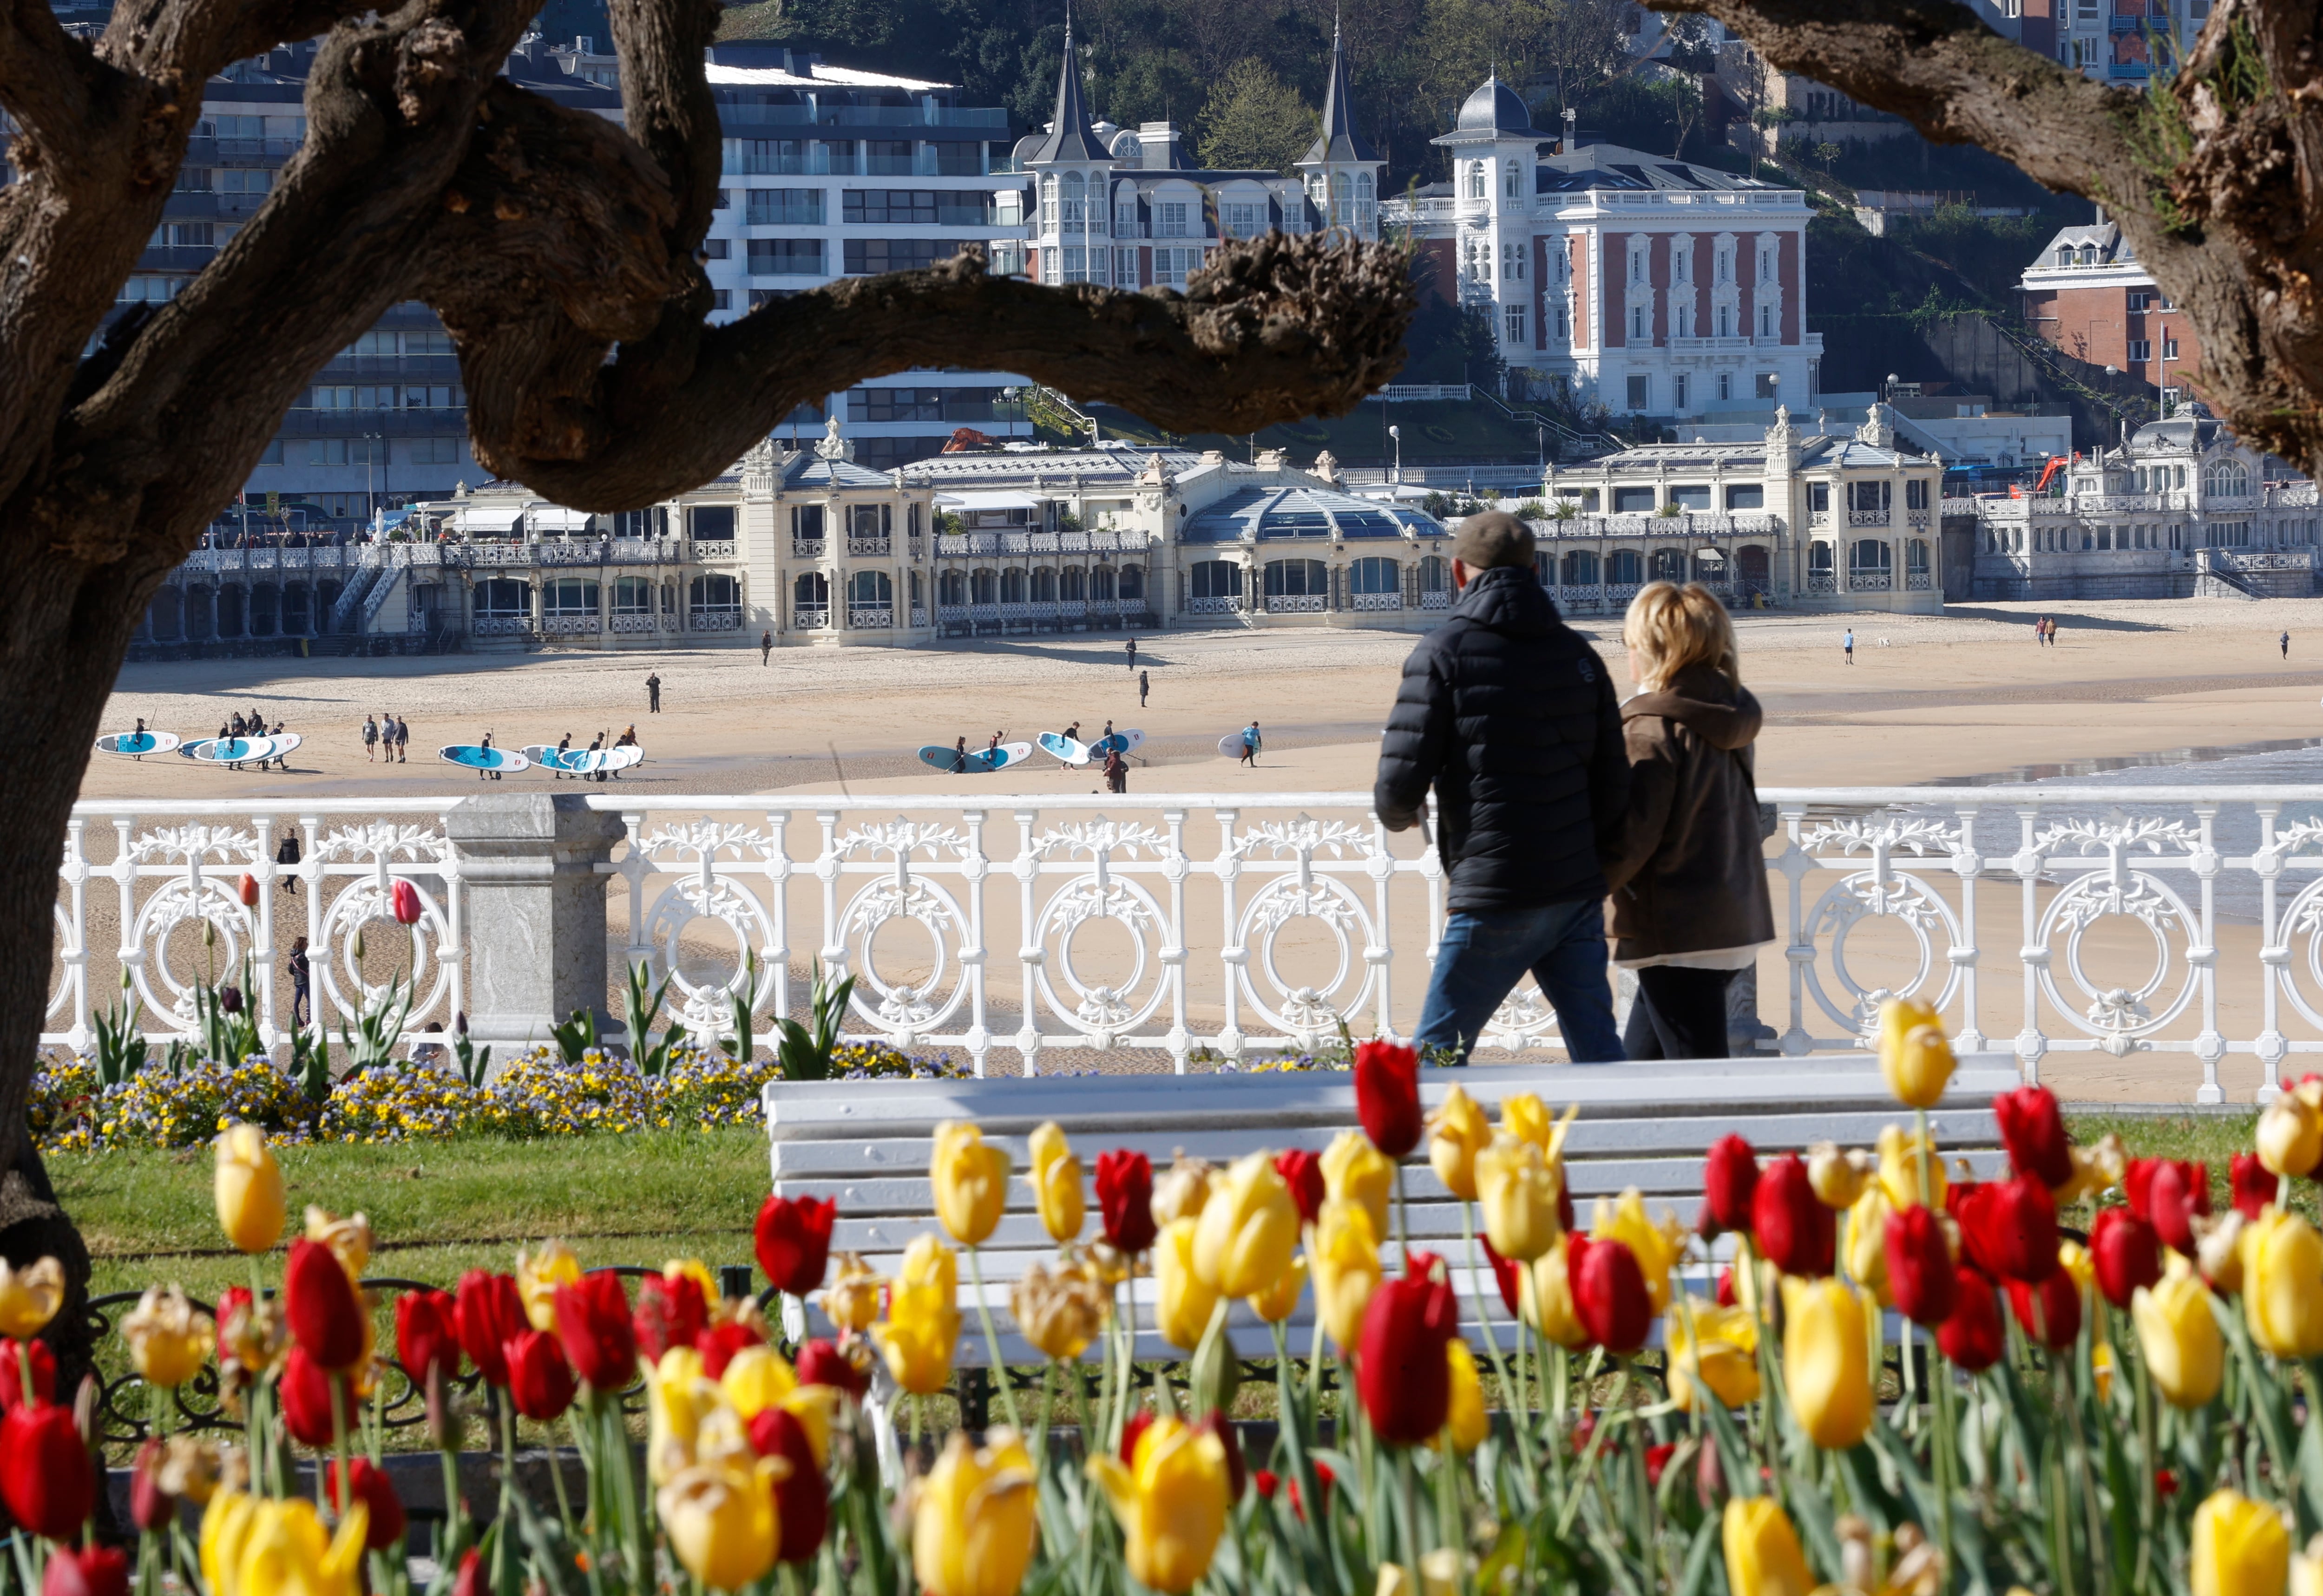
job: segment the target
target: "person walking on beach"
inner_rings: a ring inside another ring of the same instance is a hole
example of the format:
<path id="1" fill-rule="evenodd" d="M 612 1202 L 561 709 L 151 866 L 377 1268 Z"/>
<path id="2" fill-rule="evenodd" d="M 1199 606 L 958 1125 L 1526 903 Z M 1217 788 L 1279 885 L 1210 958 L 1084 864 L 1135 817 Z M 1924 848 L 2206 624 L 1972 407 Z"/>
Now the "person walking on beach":
<path id="1" fill-rule="evenodd" d="M 2287 661 L 2290 636 L 2286 628 L 2281 635 L 2279 640 L 2282 659 Z"/>
<path id="2" fill-rule="evenodd" d="M 362 729 L 362 738 L 366 753 L 367 763 L 374 760 L 376 748 L 381 734 L 379 724 L 374 717 L 367 715 Z"/>
<path id="3" fill-rule="evenodd" d="M 492 748 L 492 733 L 488 729 L 482 736 L 479 746 L 488 756 Z M 480 780 L 488 775 L 492 780 L 502 779 L 500 771 L 485 768 L 480 768 Z"/>
<path id="4" fill-rule="evenodd" d="M 1760 830 L 1752 747 L 1763 720 L 1759 704 L 1740 681 L 1738 651 L 1731 621 L 1720 601 L 1702 585 L 1660 582 L 1641 589 L 1628 610 L 1622 634 L 1638 693 L 1621 706 L 1630 795 L 1614 841 L 1603 855 L 1615 965 L 1636 972 L 1639 986 L 1623 1041 L 1631 1060 L 1728 1057 L 1727 994 L 1735 974 L 1755 964 L 1758 949 L 1776 939 Z"/>
<path id="5" fill-rule="evenodd" d="M 282 891 L 290 895 L 296 895 L 297 877 L 291 873 L 301 861 L 302 852 L 297 833 L 293 831 L 286 831 L 277 849 L 274 861 L 282 868 Z"/>
<path id="6" fill-rule="evenodd" d="M 2046 629 L 2048 646 L 2053 648 L 2057 645 L 2058 625 L 2056 619 L 2052 616 L 2047 619 Z"/>
<path id="7" fill-rule="evenodd" d="M 396 762 L 399 764 L 408 762 L 408 747 L 409 737 L 409 723 L 399 716 L 395 720 L 395 746 Z"/>
<path id="8" fill-rule="evenodd" d="M 1843 639 L 1843 648 L 1846 664 L 1851 666 L 1854 662 L 1853 658 L 1855 643 L 1851 627 L 1846 630 Z"/>
<path id="9" fill-rule="evenodd" d="M 1125 646 L 1128 668 L 1134 671 L 1137 667 L 1136 655 L 1138 651 L 1135 637 L 1132 636 L 1125 640 Z"/>
<path id="10" fill-rule="evenodd" d="M 648 697 L 648 712 L 660 712 L 661 681 L 656 672 L 649 675 L 646 683 Z"/>
<path id="11" fill-rule="evenodd" d="M 1138 674 L 1138 684 L 1141 711 L 1146 706 L 1147 697 L 1150 686 L 1149 675 L 1145 670 L 1140 670 Z"/>
<path id="12" fill-rule="evenodd" d="M 311 1023 L 311 966 L 308 951 L 308 938 L 302 936 L 296 938 L 286 958 L 286 967 L 293 989 L 291 1016 L 295 1027 Z"/>
<path id="13" fill-rule="evenodd" d="M 951 768 L 951 774 L 966 774 L 969 769 L 969 757 L 964 734 L 956 740 L 953 762 Z"/>
<path id="14" fill-rule="evenodd" d="M 2034 621 L 2036 647 L 2045 643 L 2046 617 L 2039 617 Z"/>
<path id="15" fill-rule="evenodd" d="M 279 746 L 272 759 L 280 770 L 287 773 L 288 769 L 287 759 Z M 268 735 L 278 739 L 284 736 L 284 722 L 276 720 Z M 263 769 L 264 761 L 261 762 Z"/>
<path id="16" fill-rule="evenodd" d="M 1246 764 L 1255 768 L 1256 758 L 1262 744 L 1258 722 L 1254 720 L 1242 732 L 1242 755 L 1237 764 Z"/>
<path id="17" fill-rule="evenodd" d="M 1002 739 L 1005 735 L 1005 729 L 994 731 L 986 753 L 996 756 L 1002 745 Z"/>
<path id="18" fill-rule="evenodd" d="M 1497 510 L 1467 518 L 1455 533 L 1451 577 L 1459 595 L 1446 623 L 1424 637 L 1408 656 L 1382 745 L 1373 803 L 1382 825 L 1399 832 L 1422 823 L 1431 787 L 1437 812 L 1434 842 L 1449 881 L 1448 916 L 1418 1025 L 1416 1041 L 1466 1054 L 1517 981 L 1530 969 L 1551 1004 L 1574 1062 L 1614 1061 L 1623 1057 L 1608 982 L 1600 851 L 1628 810 L 1630 778 L 1619 706 L 1610 672 L 1586 640 L 1566 625 L 1533 573 L 1534 535 L 1518 518 Z"/>
<path id="19" fill-rule="evenodd" d="M 760 646 L 762 656 L 762 666 L 769 665 L 773 639 L 770 629 L 762 632 Z"/>
<path id="20" fill-rule="evenodd" d="M 1116 793 L 1126 793 L 1127 766 L 1121 749 L 1116 747 L 1108 749 L 1103 770 L 1107 792 Z"/>

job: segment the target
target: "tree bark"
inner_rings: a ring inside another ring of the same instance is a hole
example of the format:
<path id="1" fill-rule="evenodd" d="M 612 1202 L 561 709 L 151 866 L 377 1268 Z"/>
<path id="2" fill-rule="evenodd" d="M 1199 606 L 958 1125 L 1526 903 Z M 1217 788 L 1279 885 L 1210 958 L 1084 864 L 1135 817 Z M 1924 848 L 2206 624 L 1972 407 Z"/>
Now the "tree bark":
<path id="1" fill-rule="evenodd" d="M 64 34 L 44 0 L 0 0 L 0 104 L 19 124 L 11 154 L 22 176 L 0 193 L 0 542 L 16 584 L 0 628 L 0 738 L 12 752 L 10 821 L 19 840 L 0 867 L 0 1256 L 18 1264 L 51 1252 L 68 1264 L 77 1295 L 51 1334 L 71 1358 L 87 1262 L 27 1142 L 25 1110 L 50 982 L 57 871 L 71 806 L 127 643 L 154 590 L 243 484 L 287 408 L 314 373 L 397 301 L 418 296 L 441 314 L 459 350 L 478 457 L 565 504 L 598 510 L 636 508 L 698 484 L 728 466 L 796 404 L 883 373 L 941 363 L 1011 368 L 1087 399 L 1116 399 L 1173 428 L 1236 431 L 1346 408 L 1394 374 L 1415 299 L 1400 249 L 1281 236 L 1228 245 L 1184 293 L 1038 286 L 990 277 L 976 254 L 923 271 L 846 280 L 713 327 L 699 252 L 716 197 L 721 133 L 702 63 L 719 14 L 714 0 L 611 0 L 627 130 L 558 106 L 496 75 L 537 0 L 413 0 L 382 12 L 354 0 L 122 0 L 94 45 Z M 321 32 L 304 100 L 309 134 L 254 217 L 171 302 L 114 318 L 116 294 L 161 218 L 209 77 L 234 60 Z"/>
<path id="2" fill-rule="evenodd" d="M 2219 0 L 2180 70 L 2142 93 L 2109 86 L 1998 37 L 1954 0 L 1670 0 L 1664 10 L 1707 12 L 1742 35 L 1770 61 L 1903 117 L 1936 142 L 1975 142 L 2007 159 L 2048 187 L 2105 204 L 2145 266 L 2200 334 L 2201 365 L 2187 376 L 2243 439 L 2323 475 L 2323 0 Z"/>

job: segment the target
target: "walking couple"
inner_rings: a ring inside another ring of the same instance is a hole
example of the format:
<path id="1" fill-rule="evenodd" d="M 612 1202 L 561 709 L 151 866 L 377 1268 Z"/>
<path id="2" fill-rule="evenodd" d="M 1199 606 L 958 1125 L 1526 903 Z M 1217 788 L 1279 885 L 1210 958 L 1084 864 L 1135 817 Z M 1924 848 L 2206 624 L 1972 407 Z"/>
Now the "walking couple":
<path id="1" fill-rule="evenodd" d="M 1557 1014 L 1560 1034 L 1574 1062 L 1727 1056 L 1727 987 L 1775 936 L 1749 749 L 1762 721 L 1758 701 L 1740 685 L 1734 634 L 1722 603 L 1701 584 L 1649 583 L 1632 601 L 1622 628 L 1636 695 L 1621 702 L 1602 659 L 1562 619 L 1535 574 L 1533 536 L 1516 517 L 1492 511 L 1464 521 L 1455 536 L 1452 575 L 1459 595 L 1448 620 L 1409 656 L 1383 742 L 1373 803 L 1390 830 L 1416 825 L 1432 785 L 1450 910 L 1415 1038 L 1423 1046 L 1456 1046 L 1464 1061 L 1485 1024 L 1529 968 Z M 1613 963 L 1637 972 L 1639 988 L 1624 1036 L 1616 1031 L 1606 969 L 1609 903 Z"/>

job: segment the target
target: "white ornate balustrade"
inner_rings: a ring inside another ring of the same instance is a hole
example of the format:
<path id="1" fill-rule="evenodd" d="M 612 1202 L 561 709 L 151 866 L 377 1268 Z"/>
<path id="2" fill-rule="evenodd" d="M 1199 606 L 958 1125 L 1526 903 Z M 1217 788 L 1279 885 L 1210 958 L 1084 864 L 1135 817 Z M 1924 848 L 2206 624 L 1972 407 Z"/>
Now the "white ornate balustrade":
<path id="1" fill-rule="evenodd" d="M 1199 1052 L 1232 1059 L 1317 1045 L 1337 1029 L 1409 1034 L 1442 920 L 1442 872 L 1418 832 L 1385 833 L 1359 793 L 1091 797 L 1052 803 L 996 791 L 941 798 L 672 797 L 566 790 L 556 802 L 605 817 L 593 866 L 608 890 L 587 929 L 605 948 L 609 977 L 638 959 L 672 976 L 671 1008 L 691 1031 L 722 1033 L 755 954 L 757 1014 L 797 1014 L 810 960 L 858 978 L 846 1030 L 918 1050 L 949 1050 L 987 1073 L 1037 1073 L 1059 1051 L 1200 1069 Z M 2221 1064 L 2249 1059 L 2261 1101 L 2323 1047 L 2323 788 L 2127 786 L 1763 790 L 1777 820 L 1767 852 L 1781 944 L 1763 958 L 1757 1008 L 1786 1055 L 1860 1048 L 1887 995 L 1935 1003 L 1963 1049 L 2013 1050 L 2033 1078 L 2058 1054 L 2183 1056 L 2185 1097 L 2222 1102 Z M 210 971 L 278 970 L 292 936 L 309 938 L 317 1017 L 334 1030 L 381 992 L 390 965 L 417 982 L 409 1030 L 451 1023 L 476 989 L 478 945 L 531 946 L 484 922 L 474 894 L 510 870 L 505 847 L 481 875 L 458 839 L 462 795 L 429 800 L 82 804 L 74 812 L 55 914 L 57 967 L 42 1041 L 83 1047 L 126 969 L 155 1040 L 194 1032 L 194 990 Z M 1529 981 L 1487 1028 L 1487 1050 L 1556 1045 L 1555 1020 Z M 289 986 L 262 974 L 251 995 L 265 1035 L 287 1038 Z M 423 915 L 406 940 L 387 911 L 396 878 L 419 888 Z M 273 863 L 285 833 L 299 839 L 299 865 Z M 357 929 L 370 940 L 370 963 L 352 955 Z"/>

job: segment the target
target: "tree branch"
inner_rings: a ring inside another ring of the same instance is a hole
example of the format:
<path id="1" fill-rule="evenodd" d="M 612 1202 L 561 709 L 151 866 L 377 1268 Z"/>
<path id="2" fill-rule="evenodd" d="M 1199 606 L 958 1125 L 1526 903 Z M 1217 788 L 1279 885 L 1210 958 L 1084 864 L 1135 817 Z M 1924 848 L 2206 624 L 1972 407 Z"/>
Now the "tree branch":
<path id="1" fill-rule="evenodd" d="M 34 140 L 37 148 L 61 147 L 87 123 L 94 80 L 102 75 L 88 47 L 64 32 L 47 0 L 7 0 L 0 5 L 0 104 Z"/>

